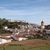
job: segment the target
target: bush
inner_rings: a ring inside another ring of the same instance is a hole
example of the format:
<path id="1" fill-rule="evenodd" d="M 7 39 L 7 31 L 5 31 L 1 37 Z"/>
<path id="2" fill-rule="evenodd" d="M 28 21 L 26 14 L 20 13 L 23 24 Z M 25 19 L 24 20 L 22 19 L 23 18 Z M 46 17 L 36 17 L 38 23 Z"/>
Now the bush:
<path id="1" fill-rule="evenodd" d="M 4 34 L 11 33 L 10 31 L 5 31 L 7 30 L 0 29 L 0 34 Z"/>

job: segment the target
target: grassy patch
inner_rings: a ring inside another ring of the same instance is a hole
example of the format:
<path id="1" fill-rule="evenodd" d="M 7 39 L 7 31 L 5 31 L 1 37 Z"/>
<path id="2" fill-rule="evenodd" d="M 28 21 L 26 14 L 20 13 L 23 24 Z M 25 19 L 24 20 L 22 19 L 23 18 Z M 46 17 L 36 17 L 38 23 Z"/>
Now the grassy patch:
<path id="1" fill-rule="evenodd" d="M 21 46 L 13 45 L 10 45 L 6 46 L 0 47 L 0 50 L 50 50 L 50 45 L 37 47 L 27 46 Z"/>

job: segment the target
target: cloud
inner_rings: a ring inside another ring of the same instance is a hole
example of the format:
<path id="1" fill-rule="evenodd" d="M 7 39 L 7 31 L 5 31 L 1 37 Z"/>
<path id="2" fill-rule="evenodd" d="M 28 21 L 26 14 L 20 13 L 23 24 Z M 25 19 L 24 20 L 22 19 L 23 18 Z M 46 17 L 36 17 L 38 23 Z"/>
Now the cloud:
<path id="1" fill-rule="evenodd" d="M 48 17 L 50 18 L 49 16 L 50 16 L 50 1 L 49 0 L 0 0 L 0 15 L 1 17 L 4 16 L 5 18 L 20 19 L 20 20 L 23 20 L 23 19 L 29 21 L 29 22 L 34 22 L 35 21 L 35 23 L 38 23 L 41 19 L 43 15 L 45 19 L 47 19 Z M 47 18 L 45 18 L 46 16 Z M 45 20 L 46 22 L 47 20 Z M 48 21 L 50 21 L 48 20 Z M 25 18 L 24 17 L 25 17 Z M 28 20 L 27 19 L 28 19 Z M 31 19 L 31 20 L 30 19 Z M 29 20 L 30 20 L 30 21 Z"/>

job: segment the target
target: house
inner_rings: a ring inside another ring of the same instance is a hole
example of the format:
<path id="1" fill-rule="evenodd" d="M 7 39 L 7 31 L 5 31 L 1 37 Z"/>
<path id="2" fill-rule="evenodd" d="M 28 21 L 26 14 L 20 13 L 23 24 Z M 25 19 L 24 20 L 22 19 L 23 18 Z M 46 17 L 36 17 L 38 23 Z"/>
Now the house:
<path id="1" fill-rule="evenodd" d="M 10 39 L 11 38 L 11 34 L 2 34 L 1 36 L 0 34 L 0 38 L 6 39 Z"/>
<path id="2" fill-rule="evenodd" d="M 4 44 L 9 43 L 13 40 L 11 39 L 8 40 L 0 38 L 0 44 Z"/>
<path id="3" fill-rule="evenodd" d="M 27 40 L 29 38 L 27 38 L 23 36 L 25 35 L 21 34 L 16 35 L 18 34 L 10 36 L 13 38 L 13 39 L 18 41 Z"/>
<path id="4" fill-rule="evenodd" d="M 4 26 L 4 29 L 7 30 L 9 28 L 6 26 Z"/>
<path id="5" fill-rule="evenodd" d="M 27 40 L 27 38 L 21 37 L 20 37 L 17 39 L 18 41 Z"/>

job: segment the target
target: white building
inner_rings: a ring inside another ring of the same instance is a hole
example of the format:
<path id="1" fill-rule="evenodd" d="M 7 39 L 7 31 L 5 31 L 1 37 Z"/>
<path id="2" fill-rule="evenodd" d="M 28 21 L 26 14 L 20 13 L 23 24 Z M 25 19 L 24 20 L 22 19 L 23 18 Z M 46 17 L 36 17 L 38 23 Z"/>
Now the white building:
<path id="1" fill-rule="evenodd" d="M 44 23 L 45 22 L 41 21 L 41 32 L 43 32 L 44 28 L 45 28 Z"/>
<path id="2" fill-rule="evenodd" d="M 4 44 L 9 43 L 13 40 L 11 39 L 7 40 L 5 39 L 1 39 L 0 37 L 0 44 Z"/>

